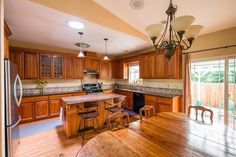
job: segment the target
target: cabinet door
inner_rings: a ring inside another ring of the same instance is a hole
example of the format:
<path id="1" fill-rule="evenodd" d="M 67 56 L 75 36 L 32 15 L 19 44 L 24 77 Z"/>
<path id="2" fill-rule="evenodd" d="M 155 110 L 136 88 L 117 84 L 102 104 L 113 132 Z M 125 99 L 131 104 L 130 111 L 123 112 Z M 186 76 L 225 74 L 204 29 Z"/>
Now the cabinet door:
<path id="1" fill-rule="evenodd" d="M 39 55 L 38 53 L 28 52 L 24 52 L 24 78 L 27 79 L 35 79 L 39 78 Z"/>
<path id="2" fill-rule="evenodd" d="M 117 79 L 127 79 L 128 77 L 128 68 L 126 62 L 125 64 L 123 59 L 118 59 L 120 60 L 116 60 L 116 75 Z"/>
<path id="3" fill-rule="evenodd" d="M 159 103 L 157 104 L 158 108 L 158 110 L 157 108 L 158 112 L 171 112 L 171 108 L 170 105 L 166 104 Z"/>
<path id="4" fill-rule="evenodd" d="M 63 56 L 55 55 L 53 55 L 53 78 L 63 78 L 64 76 L 63 60 Z"/>
<path id="5" fill-rule="evenodd" d="M 48 79 L 52 77 L 52 56 L 47 54 L 40 54 L 40 66 L 39 64 L 40 68 L 40 78 Z"/>
<path id="6" fill-rule="evenodd" d="M 75 69 L 76 63 L 76 59 L 77 58 L 68 56 L 66 57 L 65 58 L 65 78 L 75 78 Z"/>
<path id="7" fill-rule="evenodd" d="M 160 79 L 166 78 L 165 77 L 165 56 L 163 51 L 156 53 L 155 56 L 155 78 Z"/>
<path id="8" fill-rule="evenodd" d="M 85 78 L 84 77 L 84 59 L 78 58 L 76 60 L 76 78 L 81 79 Z"/>
<path id="9" fill-rule="evenodd" d="M 149 105 L 154 107 L 156 114 L 158 112 L 157 105 L 157 97 L 155 96 L 149 95 L 145 95 L 145 105 Z"/>
<path id="10" fill-rule="evenodd" d="M 182 75 L 182 52 L 180 48 L 177 48 L 175 54 L 172 56 L 170 60 L 167 58 L 165 59 L 166 65 L 166 70 L 165 77 L 169 79 L 181 79 Z"/>
<path id="11" fill-rule="evenodd" d="M 20 109 L 21 119 L 21 123 L 33 121 L 34 119 L 34 103 L 21 103 Z"/>
<path id="12" fill-rule="evenodd" d="M 48 118 L 49 116 L 49 108 L 48 101 L 38 101 L 40 102 L 35 102 L 35 118 L 37 119 L 41 119 Z"/>
<path id="13" fill-rule="evenodd" d="M 111 78 L 112 72 L 111 73 L 112 68 L 112 64 L 111 61 L 101 61 L 100 64 L 100 76 L 99 74 L 100 79 L 107 79 Z"/>
<path id="14" fill-rule="evenodd" d="M 61 100 L 50 100 L 50 108 L 49 106 L 50 110 L 50 117 L 52 117 L 59 116 L 61 104 Z"/>
<path id="15" fill-rule="evenodd" d="M 24 79 L 24 52 L 14 50 L 10 50 L 10 58 L 11 62 L 15 63 L 17 66 L 17 70 L 19 74 L 21 79 Z"/>
<path id="16" fill-rule="evenodd" d="M 85 60 L 85 70 L 94 70 L 99 71 L 100 67 L 100 60 L 96 58 L 94 58 L 86 57 Z"/>
<path id="17" fill-rule="evenodd" d="M 117 62 L 116 61 L 112 61 L 112 68 L 111 73 L 113 74 L 111 74 L 113 79 L 116 79 L 117 77 Z"/>
<path id="18" fill-rule="evenodd" d="M 150 79 L 155 78 L 155 55 L 152 51 L 151 53 L 145 54 L 140 57 L 140 77 L 144 79 Z"/>

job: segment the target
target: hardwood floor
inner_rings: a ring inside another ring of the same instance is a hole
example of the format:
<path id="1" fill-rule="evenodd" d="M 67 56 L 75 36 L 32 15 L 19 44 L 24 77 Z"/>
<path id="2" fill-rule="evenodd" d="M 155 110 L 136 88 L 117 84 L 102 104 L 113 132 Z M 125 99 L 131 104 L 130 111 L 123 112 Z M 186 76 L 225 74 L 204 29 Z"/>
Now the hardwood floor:
<path id="1" fill-rule="evenodd" d="M 49 131 L 40 133 L 21 138 L 21 142 L 17 150 L 15 157 L 59 157 L 60 153 L 61 154 L 65 155 L 61 157 L 74 157 L 80 149 L 82 145 L 81 146 L 81 142 L 80 138 L 74 138 L 68 139 L 65 134 L 62 127 Z"/>

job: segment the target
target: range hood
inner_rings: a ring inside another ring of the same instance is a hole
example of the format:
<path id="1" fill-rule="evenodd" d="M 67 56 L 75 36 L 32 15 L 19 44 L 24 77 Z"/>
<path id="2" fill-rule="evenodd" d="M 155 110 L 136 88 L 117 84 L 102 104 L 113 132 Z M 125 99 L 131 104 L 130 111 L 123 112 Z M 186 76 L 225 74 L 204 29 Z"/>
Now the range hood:
<path id="1" fill-rule="evenodd" d="M 94 74 L 95 75 L 99 74 L 99 71 L 93 70 L 84 70 L 84 73 L 87 74 Z"/>

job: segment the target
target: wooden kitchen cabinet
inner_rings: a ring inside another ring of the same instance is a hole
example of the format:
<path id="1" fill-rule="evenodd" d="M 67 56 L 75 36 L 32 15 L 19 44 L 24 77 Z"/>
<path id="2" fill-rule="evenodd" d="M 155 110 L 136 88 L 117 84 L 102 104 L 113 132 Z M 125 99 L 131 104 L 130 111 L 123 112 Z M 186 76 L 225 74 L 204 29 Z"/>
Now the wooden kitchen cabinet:
<path id="1" fill-rule="evenodd" d="M 76 60 L 76 58 L 71 56 L 66 56 L 65 59 L 65 78 L 69 78 L 72 79 L 76 77 L 75 74 Z"/>
<path id="2" fill-rule="evenodd" d="M 165 62 L 166 58 L 163 50 L 160 51 L 156 53 L 155 54 L 155 69 L 154 67 L 155 71 L 155 78 L 158 79 L 164 79 L 165 77 Z"/>
<path id="3" fill-rule="evenodd" d="M 59 55 L 53 55 L 52 63 L 53 65 L 53 70 L 52 68 L 53 73 L 52 71 L 53 75 L 52 78 L 61 79 L 59 78 L 64 78 L 64 68 L 63 64 L 64 66 L 64 61 L 63 56 Z"/>
<path id="4" fill-rule="evenodd" d="M 59 116 L 61 104 L 61 100 L 59 99 L 57 100 L 49 100 L 49 106 L 50 104 L 49 108 L 50 112 L 48 113 L 50 113 L 50 117 L 54 117 Z"/>
<path id="5" fill-rule="evenodd" d="M 21 123 L 29 122 L 34 120 L 34 103 L 32 102 L 24 102 L 26 103 L 21 103 L 20 108 L 21 119 Z"/>
<path id="6" fill-rule="evenodd" d="M 82 58 L 76 58 L 76 64 L 75 62 L 76 66 L 75 78 L 79 79 L 83 79 L 84 77 L 84 59 Z"/>
<path id="7" fill-rule="evenodd" d="M 40 78 L 46 79 L 50 79 L 52 76 L 52 55 L 46 54 L 40 54 L 40 65 L 39 63 L 40 71 L 39 69 L 40 73 Z"/>
<path id="8" fill-rule="evenodd" d="M 87 70 L 99 71 L 100 69 L 100 60 L 98 58 L 90 57 L 85 57 L 85 64 L 84 69 Z"/>
<path id="9" fill-rule="evenodd" d="M 99 78 L 102 79 L 108 79 L 112 78 L 112 62 L 110 61 L 102 61 L 104 60 L 100 61 L 100 71 Z"/>
<path id="10" fill-rule="evenodd" d="M 160 112 L 178 112 L 180 107 L 179 105 L 180 103 L 180 98 L 178 95 L 177 97 L 171 98 L 157 97 L 157 111 Z"/>
<path id="11" fill-rule="evenodd" d="M 38 79 L 39 77 L 39 55 L 38 53 L 28 52 L 24 52 L 24 78 L 27 79 Z"/>
<path id="12" fill-rule="evenodd" d="M 10 58 L 9 47 L 9 38 L 12 34 L 5 20 L 4 23 L 4 59 L 9 59 Z"/>
<path id="13" fill-rule="evenodd" d="M 149 95 L 145 95 L 145 105 L 149 105 L 154 107 L 156 114 L 158 112 L 157 105 L 157 97 L 155 96 Z"/>
<path id="14" fill-rule="evenodd" d="M 12 62 L 16 64 L 18 73 L 21 79 L 24 79 L 24 53 L 23 51 L 10 49 L 10 58 L 11 62 Z"/>
<path id="15" fill-rule="evenodd" d="M 124 63 L 124 59 L 120 59 L 118 60 L 117 60 L 114 62 L 115 66 L 116 75 L 115 75 L 117 79 L 127 79 L 128 77 L 128 68 L 127 63 Z"/>
<path id="16" fill-rule="evenodd" d="M 119 94 L 124 95 L 126 96 L 125 101 L 124 109 L 125 108 L 126 108 L 130 110 L 133 110 L 133 92 L 126 91 L 122 90 L 115 90 L 115 93 Z"/>
<path id="17" fill-rule="evenodd" d="M 149 53 L 148 53 L 140 56 L 140 78 L 145 79 L 151 79 L 155 78 L 155 53 L 153 52 Z"/>
<path id="18" fill-rule="evenodd" d="M 38 119 L 44 119 L 49 117 L 49 106 L 48 101 L 38 101 L 40 102 L 35 102 L 35 118 Z"/>
<path id="19" fill-rule="evenodd" d="M 171 57 L 170 61 L 168 58 L 165 58 L 165 78 L 170 79 L 181 79 L 182 77 L 182 50 L 179 48 L 177 48 L 175 54 Z"/>

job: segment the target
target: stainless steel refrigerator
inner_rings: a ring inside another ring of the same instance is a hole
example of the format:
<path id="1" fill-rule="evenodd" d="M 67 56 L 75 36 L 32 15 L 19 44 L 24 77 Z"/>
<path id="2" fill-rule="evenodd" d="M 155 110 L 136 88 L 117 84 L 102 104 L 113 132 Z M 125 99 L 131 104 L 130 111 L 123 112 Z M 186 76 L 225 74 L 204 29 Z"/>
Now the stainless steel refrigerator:
<path id="1" fill-rule="evenodd" d="M 18 125 L 21 119 L 20 112 L 20 107 L 22 96 L 22 84 L 18 73 L 17 72 L 17 65 L 7 60 L 4 61 L 5 79 L 5 84 L 4 82 L 5 88 L 5 136 L 6 142 L 5 140 L 6 151 L 7 157 L 13 157 L 17 147 L 20 142 L 19 140 L 20 138 L 19 125 Z"/>

